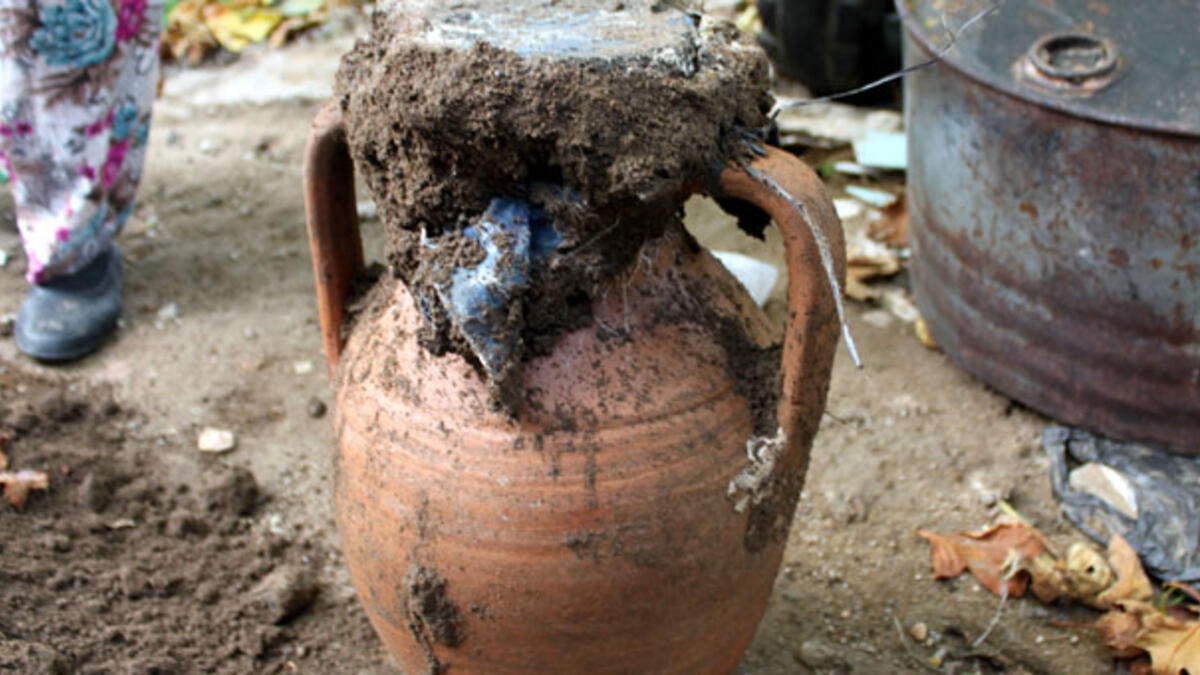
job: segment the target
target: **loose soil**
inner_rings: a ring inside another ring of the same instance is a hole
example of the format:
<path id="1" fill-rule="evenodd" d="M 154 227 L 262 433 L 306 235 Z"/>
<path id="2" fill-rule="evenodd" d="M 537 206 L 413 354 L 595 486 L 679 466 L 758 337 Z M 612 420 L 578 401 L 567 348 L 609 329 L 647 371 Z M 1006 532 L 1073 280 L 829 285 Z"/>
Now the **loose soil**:
<path id="1" fill-rule="evenodd" d="M 340 675 L 395 673 L 360 611 L 338 550 L 331 514 L 333 432 L 328 417 L 310 417 L 310 403 L 332 401 L 323 365 L 300 193 L 300 157 L 318 101 L 277 100 L 249 105 L 196 104 L 171 94 L 171 84 L 156 111 L 139 214 L 121 239 L 128 262 L 124 326 L 101 354 L 69 367 L 48 368 L 22 358 L 9 338 L 0 338 L 3 408 L 61 389 L 87 403 L 79 419 L 23 433 L 7 450 L 14 467 L 47 470 L 52 486 L 18 511 L 0 503 L 3 652 L 27 659 L 17 672 L 47 672 L 55 659 L 77 658 L 77 669 L 104 665 L 116 672 L 170 657 L 179 671 L 257 672 L 270 669 Z M 1051 626 L 1053 620 L 1087 620 L 1094 615 L 1009 599 L 982 645 L 969 648 L 995 618 L 998 601 L 967 578 L 942 583 L 930 579 L 928 546 L 912 534 L 917 527 L 947 531 L 982 526 L 993 515 L 996 497 L 1005 496 L 1060 546 L 1081 537 L 1055 506 L 1038 437 L 1048 420 L 991 391 L 913 337 L 911 327 L 878 308 L 851 304 L 849 319 L 866 366 L 857 371 L 842 350 L 837 357 L 828 405 L 768 611 L 738 673 L 929 673 L 928 658 L 943 651 L 942 672 L 1111 673 L 1113 664 L 1091 631 Z M 312 570 L 318 590 L 314 603 L 282 626 L 242 616 L 233 588 L 251 587 L 280 568 Z M 743 252 L 782 266 L 782 243 L 773 226 L 765 243 L 747 238 L 709 202 L 689 202 L 685 222 L 704 246 Z M 245 517 L 210 512 L 203 505 L 206 484 L 237 466 L 250 471 L 264 496 Z M 26 289 L 15 232 L 0 222 L 0 245 L 11 257 L 0 271 L 0 314 L 15 312 Z M 334 64 L 345 46 L 317 43 L 283 51 L 281 62 L 317 64 L 302 70 L 310 80 L 322 63 Z M 77 500 L 85 477 L 111 467 L 114 497 L 98 515 Z M 211 424 L 236 431 L 238 448 L 219 458 L 198 457 L 196 431 Z M 171 536 L 165 532 L 176 509 L 210 526 L 208 535 Z M 218 73 L 220 80 L 269 80 L 253 55 Z M 382 227 L 371 219 L 365 223 L 369 259 L 384 259 Z M 210 577 L 227 581 L 212 606 L 196 601 L 197 588 Z M 118 571 L 128 565 L 131 589 L 140 577 L 150 582 L 139 600 L 127 597 Z M 784 315 L 781 281 L 767 309 L 778 320 Z M 193 662 L 183 650 L 189 640 L 212 648 Z M 920 621 L 930 630 L 924 642 L 913 641 L 906 629 Z M 45 585 L 60 569 L 71 582 L 59 590 Z M 109 604 L 109 615 L 89 615 L 85 603 Z M 135 520 L 133 529 L 107 529 L 123 516 Z M 6 195 L 0 197 L 0 217 L 12 210 Z M 104 410 L 110 397 L 120 410 L 110 418 Z M 174 302 L 179 318 L 158 311 Z M 291 542 L 273 554 L 270 541 Z M 119 629 L 125 643 L 106 641 Z"/>
<path id="2" fill-rule="evenodd" d="M 325 546 L 258 518 L 269 498 L 246 468 L 225 466 L 219 458 L 196 458 L 194 480 L 179 482 L 167 479 L 154 444 L 135 440 L 145 418 L 116 404 L 108 386 L 29 377 L 0 361 L 0 433 L 11 436 L 4 450 L 14 468 L 42 470 L 52 477 L 49 493 L 36 493 L 21 511 L 3 504 L 0 529 L 0 668 L 22 672 L 71 673 L 293 672 L 298 667 L 325 673 L 346 664 L 335 645 L 370 641 L 371 631 L 358 607 L 321 594 L 315 577 L 328 558 Z"/>

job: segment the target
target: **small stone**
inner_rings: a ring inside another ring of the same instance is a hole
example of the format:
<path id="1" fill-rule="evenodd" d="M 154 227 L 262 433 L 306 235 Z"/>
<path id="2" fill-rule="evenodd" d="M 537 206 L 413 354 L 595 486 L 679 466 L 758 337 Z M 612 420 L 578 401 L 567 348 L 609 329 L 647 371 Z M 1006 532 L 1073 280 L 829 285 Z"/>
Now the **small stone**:
<path id="1" fill-rule="evenodd" d="M 313 418 L 321 418 L 326 414 L 327 410 L 326 404 L 317 397 L 311 397 L 307 405 L 307 414 Z"/>
<path id="2" fill-rule="evenodd" d="M 13 335 L 15 329 L 16 319 L 15 314 L 5 314 L 0 316 L 0 337 L 9 337 Z"/>
<path id="3" fill-rule="evenodd" d="M 829 669 L 844 668 L 846 664 L 842 649 L 837 646 L 825 641 L 816 639 L 811 639 L 803 642 L 795 655 L 798 661 L 814 669 Z"/>
<path id="4" fill-rule="evenodd" d="M 201 452 L 220 454 L 233 450 L 236 445 L 236 437 L 233 431 L 210 427 L 203 428 L 198 436 L 197 447 Z"/>
<path id="5" fill-rule="evenodd" d="M 107 528 L 114 531 L 118 530 L 129 529 L 136 527 L 136 523 L 133 519 L 127 518 L 121 518 L 107 523 Z"/>
<path id="6" fill-rule="evenodd" d="M 923 622 L 916 622 L 909 627 L 909 634 L 916 642 L 923 642 L 929 637 L 929 630 L 927 625 Z"/>
<path id="7" fill-rule="evenodd" d="M 316 596 L 318 588 L 310 573 L 301 567 L 290 565 L 284 565 L 275 569 L 252 588 L 247 597 L 247 605 L 250 610 L 266 623 L 279 624 L 297 616 L 311 605 Z"/>
<path id="8" fill-rule="evenodd" d="M 311 360 L 304 360 L 293 363 L 293 372 L 297 375 L 305 375 L 310 374 L 315 370 L 315 366 Z"/>

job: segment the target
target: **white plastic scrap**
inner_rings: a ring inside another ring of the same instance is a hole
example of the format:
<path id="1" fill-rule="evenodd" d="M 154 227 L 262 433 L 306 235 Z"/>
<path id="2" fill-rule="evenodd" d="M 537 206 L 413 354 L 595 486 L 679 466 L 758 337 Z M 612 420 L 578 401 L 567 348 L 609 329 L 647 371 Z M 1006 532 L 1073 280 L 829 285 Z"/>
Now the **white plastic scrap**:
<path id="1" fill-rule="evenodd" d="M 746 255 L 725 251 L 713 251 L 712 255 L 719 260 L 726 269 L 739 281 L 760 308 L 764 305 L 776 283 L 779 276 L 779 270 L 772 265 Z"/>

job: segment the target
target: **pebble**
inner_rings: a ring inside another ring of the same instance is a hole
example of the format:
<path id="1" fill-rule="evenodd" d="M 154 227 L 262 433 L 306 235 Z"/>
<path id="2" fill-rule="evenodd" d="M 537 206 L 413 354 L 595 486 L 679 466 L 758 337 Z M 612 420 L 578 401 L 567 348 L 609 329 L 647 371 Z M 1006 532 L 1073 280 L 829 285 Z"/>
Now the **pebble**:
<path id="1" fill-rule="evenodd" d="M 15 330 L 16 318 L 16 314 L 5 314 L 0 316 L 0 337 L 10 337 Z"/>
<path id="2" fill-rule="evenodd" d="M 309 360 L 302 361 L 293 362 L 293 372 L 297 375 L 306 375 L 312 373 L 315 369 L 313 362 Z"/>
<path id="3" fill-rule="evenodd" d="M 207 427 L 201 430 L 197 440 L 197 448 L 202 452 L 218 454 L 227 452 L 233 450 L 236 446 L 236 437 L 233 431 L 211 427 Z"/>
<path id="4" fill-rule="evenodd" d="M 317 397 L 313 397 L 308 401 L 307 408 L 307 414 L 312 418 L 321 418 L 326 414 L 327 410 L 326 404 Z"/>
<path id="5" fill-rule="evenodd" d="M 280 624 L 300 614 L 311 605 L 316 596 L 318 588 L 311 574 L 302 568 L 291 565 L 284 565 L 277 568 L 266 576 L 251 589 L 247 597 L 247 603 L 267 623 Z"/>
<path id="6" fill-rule="evenodd" d="M 795 656 L 800 662 L 812 668 L 844 668 L 846 663 L 843 654 L 843 650 L 837 646 L 823 640 L 811 639 L 803 642 Z"/>
<path id="7" fill-rule="evenodd" d="M 918 642 L 923 642 L 928 638 L 929 632 L 928 626 L 923 622 L 916 622 L 909 627 L 909 633 L 914 640 Z"/>

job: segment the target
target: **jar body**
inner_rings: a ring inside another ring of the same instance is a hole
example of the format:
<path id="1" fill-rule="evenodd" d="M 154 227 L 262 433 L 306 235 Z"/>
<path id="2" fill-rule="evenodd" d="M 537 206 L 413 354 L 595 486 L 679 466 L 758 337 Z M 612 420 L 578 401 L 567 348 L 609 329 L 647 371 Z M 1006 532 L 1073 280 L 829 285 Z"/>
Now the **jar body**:
<path id="1" fill-rule="evenodd" d="M 730 672 L 749 644 L 769 598 L 808 458 L 781 456 L 773 469 L 793 472 L 776 487 L 790 492 L 777 500 L 769 535 L 762 534 L 764 513 L 734 487 L 735 478 L 747 471 L 747 441 L 755 432 L 753 416 L 716 323 L 702 319 L 717 314 L 739 323 L 754 342 L 768 348 L 779 337 L 735 280 L 708 253 L 675 236 L 652 247 L 593 304 L 593 324 L 562 336 L 552 353 L 525 363 L 526 406 L 518 419 L 488 408 L 487 384 L 460 355 L 431 356 L 416 343 L 420 317 L 405 286 L 389 281 L 391 302 L 358 321 L 342 356 L 336 420 L 340 447 L 336 493 L 339 529 L 349 568 L 370 619 L 404 672 L 528 673 Z M 689 318 L 691 303 L 702 303 L 705 309 Z"/>

